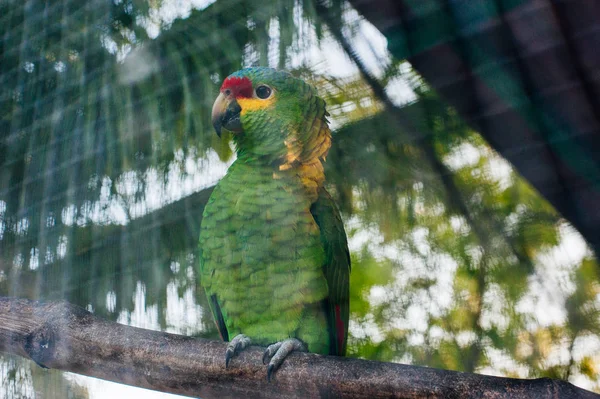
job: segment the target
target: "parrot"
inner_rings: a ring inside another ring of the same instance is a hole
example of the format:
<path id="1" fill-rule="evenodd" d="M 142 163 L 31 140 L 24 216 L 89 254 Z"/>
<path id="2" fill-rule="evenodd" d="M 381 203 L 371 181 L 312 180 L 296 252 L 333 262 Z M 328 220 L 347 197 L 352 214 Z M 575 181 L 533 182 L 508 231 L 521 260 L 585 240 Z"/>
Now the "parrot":
<path id="1" fill-rule="evenodd" d="M 221 338 L 228 343 L 225 354 L 225 368 L 229 366 L 230 360 L 252 344 L 266 347 L 262 360 L 269 380 L 291 352 L 298 351 L 345 356 L 348 335 L 350 258 L 346 234 L 340 214 L 332 198 L 324 187 L 325 176 L 323 163 L 331 145 L 331 134 L 324 100 L 318 96 L 315 87 L 285 71 L 262 67 L 250 67 L 236 71 L 224 80 L 212 109 L 212 123 L 219 138 L 223 129 L 230 132 L 236 151 L 236 158 L 212 192 L 203 212 L 199 241 L 199 277 Z"/>

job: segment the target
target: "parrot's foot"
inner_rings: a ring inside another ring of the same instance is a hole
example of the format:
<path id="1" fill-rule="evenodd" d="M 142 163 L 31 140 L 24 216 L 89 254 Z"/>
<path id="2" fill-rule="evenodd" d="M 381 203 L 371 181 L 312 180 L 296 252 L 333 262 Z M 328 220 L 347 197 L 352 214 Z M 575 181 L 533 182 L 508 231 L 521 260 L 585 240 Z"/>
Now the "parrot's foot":
<path id="1" fill-rule="evenodd" d="M 251 342 L 250 338 L 243 334 L 239 334 L 232 339 L 229 343 L 226 350 L 225 359 L 225 367 L 227 368 L 231 358 L 238 354 L 243 350 L 249 346 Z"/>
<path id="2" fill-rule="evenodd" d="M 267 364 L 267 361 L 270 357 L 271 359 L 268 365 L 267 376 L 268 381 L 270 382 L 272 375 L 279 367 L 290 353 L 294 351 L 298 351 L 307 352 L 307 349 L 304 343 L 299 340 L 294 338 L 290 338 L 280 342 L 275 343 L 267 347 L 263 355 L 263 364 Z"/>

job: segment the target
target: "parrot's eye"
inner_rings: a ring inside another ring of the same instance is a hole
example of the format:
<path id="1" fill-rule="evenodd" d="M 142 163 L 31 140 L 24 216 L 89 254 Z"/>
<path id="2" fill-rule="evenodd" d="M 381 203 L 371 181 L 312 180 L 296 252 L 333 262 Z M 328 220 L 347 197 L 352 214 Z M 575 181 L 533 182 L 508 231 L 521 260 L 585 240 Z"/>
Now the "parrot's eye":
<path id="1" fill-rule="evenodd" d="M 270 87 L 263 85 L 256 87 L 256 96 L 261 99 L 266 99 L 270 97 L 272 93 L 272 89 Z"/>

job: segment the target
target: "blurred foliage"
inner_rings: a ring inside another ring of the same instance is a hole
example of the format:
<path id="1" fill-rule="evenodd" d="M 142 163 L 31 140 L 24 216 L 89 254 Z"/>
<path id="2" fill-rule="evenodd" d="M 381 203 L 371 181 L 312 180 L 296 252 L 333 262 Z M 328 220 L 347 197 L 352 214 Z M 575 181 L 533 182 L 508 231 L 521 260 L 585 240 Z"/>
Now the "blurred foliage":
<path id="1" fill-rule="evenodd" d="M 318 40 L 329 37 L 312 1 L 282 0 L 275 2 L 221 0 L 177 18 L 161 9 L 168 1 L 116 0 L 112 2 L 53 1 L 30 0 L 25 2 L 0 0 L 0 164 L 0 294 L 40 299 L 65 299 L 118 322 L 217 339 L 217 333 L 193 271 L 201 212 L 214 182 L 208 177 L 233 157 L 227 136 L 219 141 L 211 130 L 209 113 L 221 79 L 242 66 L 258 64 L 290 67 L 292 56 L 311 50 L 310 31 Z M 600 287 L 597 262 L 575 231 L 503 160 L 400 60 L 383 61 L 380 82 L 391 90 L 393 82 L 403 81 L 414 94 L 414 100 L 400 108 L 387 109 L 361 77 L 339 78 L 310 65 L 293 65 L 292 72 L 313 82 L 327 101 L 334 130 L 334 142 L 326 164 L 328 185 L 343 213 L 352 249 L 350 355 L 385 361 L 397 361 L 457 370 L 517 376 L 562 378 L 600 391 Z M 16 397 L 33 397 L 29 390 L 40 384 L 51 384 L 57 393 L 76 390 L 57 373 L 49 375 L 26 362 L 6 357 L 0 360 L 1 391 Z M 362 35 L 359 24 L 345 3 L 333 0 L 327 3 L 335 24 L 352 38 Z M 203 177 L 189 191 L 179 187 L 195 176 Z M 580 248 L 565 247 L 566 241 L 579 243 Z"/>
<path id="2" fill-rule="evenodd" d="M 89 396 L 86 388 L 66 376 L 66 374 L 56 370 L 48 370 L 37 367 L 29 367 L 30 365 L 19 358 L 11 356 L 2 356 L 0 359 L 0 392 L 3 398 L 54 398 L 87 399 Z"/>

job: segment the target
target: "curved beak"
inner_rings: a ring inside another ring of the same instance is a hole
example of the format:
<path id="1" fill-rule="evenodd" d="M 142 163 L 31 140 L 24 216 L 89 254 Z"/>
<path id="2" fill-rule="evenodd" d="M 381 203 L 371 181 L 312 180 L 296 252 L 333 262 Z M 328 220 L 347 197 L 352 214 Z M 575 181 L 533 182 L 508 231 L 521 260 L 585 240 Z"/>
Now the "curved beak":
<path id="1" fill-rule="evenodd" d="M 212 122 L 216 132 L 219 137 L 221 136 L 221 129 L 223 128 L 234 133 L 238 133 L 242 132 L 242 127 L 240 117 L 241 108 L 235 99 L 232 95 L 226 96 L 224 93 L 220 93 L 213 104 L 212 113 Z"/>

